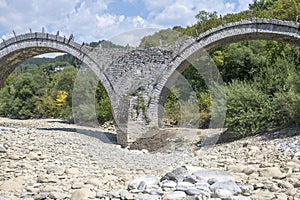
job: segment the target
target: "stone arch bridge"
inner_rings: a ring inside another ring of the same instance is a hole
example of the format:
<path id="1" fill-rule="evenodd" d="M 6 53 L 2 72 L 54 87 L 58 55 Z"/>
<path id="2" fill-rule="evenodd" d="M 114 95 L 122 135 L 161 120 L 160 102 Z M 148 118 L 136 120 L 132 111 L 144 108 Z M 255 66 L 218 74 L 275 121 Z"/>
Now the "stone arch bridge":
<path id="1" fill-rule="evenodd" d="M 244 40 L 252 40 L 257 39 L 283 41 L 299 46 L 300 44 L 300 24 L 296 22 L 284 21 L 269 19 L 261 19 L 253 18 L 223 25 L 201 34 L 196 37 L 192 37 L 165 47 L 140 50 L 134 50 L 94 48 L 74 42 L 72 35 L 68 38 L 43 32 L 18 35 L 3 41 L 0 45 L 0 85 L 2 85 L 6 79 L 13 71 L 18 66 L 28 58 L 45 53 L 54 52 L 63 52 L 68 53 L 81 60 L 93 70 L 106 89 L 112 104 L 114 116 L 118 126 L 118 143 L 125 146 L 134 141 L 149 129 L 159 126 L 160 109 L 167 94 L 165 89 L 179 73 L 187 67 L 190 59 L 197 57 L 200 51 L 210 51 L 227 44 Z M 138 112 L 137 107 L 143 108 Z"/>

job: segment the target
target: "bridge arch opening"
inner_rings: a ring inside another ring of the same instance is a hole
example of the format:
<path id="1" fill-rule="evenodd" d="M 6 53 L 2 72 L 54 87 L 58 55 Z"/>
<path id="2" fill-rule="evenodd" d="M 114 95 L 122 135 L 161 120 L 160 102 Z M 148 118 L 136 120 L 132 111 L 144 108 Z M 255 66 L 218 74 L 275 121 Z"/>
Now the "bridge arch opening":
<path id="1" fill-rule="evenodd" d="M 5 41 L 0 44 L 0 85 L 2 86 L 7 79 L 19 65 L 30 58 L 47 53 L 65 53 L 72 56 L 72 58 L 78 60 L 83 63 L 83 70 L 77 70 L 64 66 L 46 66 L 47 70 L 51 70 L 54 72 L 63 70 L 67 70 L 66 74 L 64 78 L 59 78 L 60 82 L 56 87 L 62 89 L 57 92 L 63 92 L 65 89 L 65 85 L 74 83 L 74 80 L 80 71 L 89 71 L 88 73 L 97 79 L 96 87 L 92 89 L 100 91 L 101 95 L 106 96 L 101 100 L 105 99 L 108 108 L 112 110 L 111 99 L 113 94 L 113 90 L 109 82 L 104 73 L 99 66 L 103 63 L 94 54 L 91 48 L 83 44 L 81 45 L 74 42 L 72 38 L 68 39 L 59 36 L 46 33 L 30 33 L 28 34 L 20 35 Z M 64 94 L 57 94 L 57 98 L 51 103 L 59 104 L 59 95 L 63 99 Z M 68 90 L 72 91 L 67 94 L 69 99 L 70 93 L 73 93 L 73 86 L 74 85 L 69 85 Z M 85 90 L 82 87 L 87 85 L 82 85 L 81 90 Z M 86 88 L 86 92 L 89 91 L 90 88 Z M 109 112 L 107 107 L 105 112 Z M 47 88 L 47 90 L 51 90 L 51 88 Z M 96 95 L 96 91 L 92 94 Z M 86 95 L 89 93 L 81 94 Z M 101 84 L 98 84 L 99 80 Z M 72 104 L 67 106 L 73 106 Z"/>
<path id="2" fill-rule="evenodd" d="M 188 69 L 190 64 L 189 60 L 193 60 L 202 49 L 210 53 L 223 47 L 231 44 L 246 41 L 253 41 L 257 40 L 264 41 L 274 41 L 286 43 L 300 47 L 300 35 L 298 29 L 300 24 L 293 22 L 288 22 L 270 19 L 252 19 L 224 25 L 208 31 L 205 33 L 201 34 L 195 38 L 190 38 L 188 42 L 182 44 L 182 48 L 178 50 L 178 54 L 173 57 L 171 69 L 166 74 L 166 75 L 159 84 L 163 85 L 160 91 L 158 114 L 161 121 L 161 119 L 165 103 L 171 87 L 174 83 L 174 79 L 185 70 Z"/>

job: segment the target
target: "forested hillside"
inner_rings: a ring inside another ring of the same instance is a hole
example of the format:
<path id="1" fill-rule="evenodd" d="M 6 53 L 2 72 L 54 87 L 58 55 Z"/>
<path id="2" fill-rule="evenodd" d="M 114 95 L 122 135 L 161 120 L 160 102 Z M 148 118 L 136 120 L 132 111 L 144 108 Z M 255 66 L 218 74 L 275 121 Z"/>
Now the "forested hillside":
<path id="1" fill-rule="evenodd" d="M 227 91 L 227 108 L 226 125 L 228 136 L 239 137 L 255 134 L 279 127 L 298 125 L 300 117 L 300 48 L 288 44 L 272 41 L 244 41 L 225 46 L 210 53 L 222 76 Z M 15 118 L 43 118 L 50 117 L 66 119 L 72 121 L 72 96 L 74 79 L 82 63 L 68 54 L 53 59 L 39 58 L 30 59 L 22 64 L 7 80 L 0 92 L 0 115 Z M 249 10 L 238 13 L 221 16 L 217 13 L 210 13 L 202 10 L 196 15 L 197 23 L 188 27 L 182 27 L 176 26 L 171 29 L 163 30 L 151 36 L 144 37 L 140 44 L 140 48 L 145 48 L 168 44 L 180 39 L 199 34 L 219 25 L 252 17 L 261 17 L 295 21 L 300 10 L 300 0 L 256 0 L 249 6 Z M 202 128 L 206 128 L 210 120 L 211 98 L 210 93 L 205 84 L 200 73 L 190 65 L 183 73 L 195 92 L 198 99 L 200 116 L 198 120 Z M 165 107 L 166 118 L 173 120 L 176 125 L 181 119 L 179 99 L 182 94 L 181 88 L 175 85 L 168 97 Z M 97 112 L 99 121 L 103 122 L 113 119 L 109 99 L 103 86 L 99 84 L 97 90 Z M 89 44 L 94 47 L 101 43 L 103 47 L 118 47 L 109 42 L 100 41 Z M 82 114 L 88 116 L 87 112 L 83 107 Z"/>

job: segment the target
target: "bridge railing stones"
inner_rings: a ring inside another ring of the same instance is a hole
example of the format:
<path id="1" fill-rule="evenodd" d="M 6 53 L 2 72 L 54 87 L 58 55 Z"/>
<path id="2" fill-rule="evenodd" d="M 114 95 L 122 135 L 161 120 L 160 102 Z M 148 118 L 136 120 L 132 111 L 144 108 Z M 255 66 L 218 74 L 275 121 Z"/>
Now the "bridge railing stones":
<path id="1" fill-rule="evenodd" d="M 195 43 L 199 42 L 200 41 L 204 41 L 208 38 L 214 35 L 222 34 L 225 30 L 231 30 L 229 29 L 237 30 L 242 28 L 243 27 L 248 28 L 252 26 L 250 25 L 253 25 L 252 30 L 253 28 L 257 30 L 261 28 L 263 29 L 261 30 L 266 30 L 260 26 L 262 25 L 266 25 L 270 27 L 270 31 L 276 31 L 281 25 L 282 30 L 280 31 L 287 31 L 289 27 L 292 32 L 293 33 L 297 33 L 300 28 L 300 24 L 298 22 L 286 21 L 279 20 L 275 19 L 268 19 L 252 18 L 250 19 L 245 19 L 238 22 L 234 22 L 218 26 L 198 35 L 198 36 L 194 37 L 190 37 L 184 41 L 176 42 L 164 48 L 167 50 L 174 52 L 173 58 L 174 56 L 174 58 L 179 55 L 184 51 L 189 48 Z M 226 37 L 226 34 L 224 34 L 224 37 Z M 271 26 L 274 25 L 273 27 Z"/>

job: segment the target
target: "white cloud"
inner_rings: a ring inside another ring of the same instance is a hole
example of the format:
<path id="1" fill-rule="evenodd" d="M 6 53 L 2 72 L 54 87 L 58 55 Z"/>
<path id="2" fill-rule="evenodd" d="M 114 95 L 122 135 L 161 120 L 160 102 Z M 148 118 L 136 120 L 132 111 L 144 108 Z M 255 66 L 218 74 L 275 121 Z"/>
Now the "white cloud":
<path id="1" fill-rule="evenodd" d="M 145 21 L 142 17 L 138 16 L 132 18 L 133 26 L 136 27 L 142 26 L 143 27 L 144 26 L 146 22 Z"/>
<path id="2" fill-rule="evenodd" d="M 0 0 L 0 8 L 4 8 L 8 5 L 7 4 L 6 0 Z"/>
<path id="3" fill-rule="evenodd" d="M 95 30 L 97 27 L 97 23 L 96 14 L 101 15 L 106 11 L 108 3 L 112 0 L 78 0 L 74 1 L 64 0 L 53 0 L 49 1 L 41 0 L 28 0 L 25 4 L 23 0 L 11 0 L 7 2 L 7 6 L 5 9 L 0 6 L 0 21 L 1 19 L 0 30 L 3 36 L 4 35 L 14 29 L 18 34 L 28 32 L 30 27 L 34 31 L 41 31 L 43 26 L 49 32 L 54 33 L 58 30 L 66 35 L 74 34 L 76 39 L 80 39 L 82 40 L 79 42 L 95 40 L 95 35 L 89 36 L 91 30 Z"/>
<path id="4" fill-rule="evenodd" d="M 204 10 L 211 12 L 215 11 L 219 14 L 223 15 L 229 12 L 231 13 L 236 11 L 237 4 L 238 4 L 237 0 L 231 2 L 227 2 L 224 0 L 216 0 L 212 1 L 202 0 L 168 0 L 164 1 L 158 0 L 145 0 L 145 2 L 149 11 L 149 16 L 148 20 L 152 20 L 156 23 L 165 25 L 172 24 L 182 25 L 183 26 L 192 24 L 196 22 L 195 15 L 199 13 L 199 11 Z M 242 0 L 240 0 L 241 4 Z M 239 8 L 242 9 L 243 7 Z"/>
<path id="5" fill-rule="evenodd" d="M 178 23 L 182 24 L 186 24 L 186 23 L 190 24 L 195 21 L 194 19 L 195 11 L 192 10 L 191 6 L 187 5 L 184 5 L 180 3 L 176 3 L 167 7 L 160 13 L 155 15 L 154 18 L 154 19 L 160 23 L 168 23 L 176 21 Z"/>
<path id="6" fill-rule="evenodd" d="M 144 28 L 142 29 L 137 29 L 121 33 L 110 38 L 107 38 L 111 41 L 116 44 L 122 45 L 125 46 L 128 44 L 130 44 L 130 46 L 137 47 L 140 43 L 141 39 L 146 35 L 150 35 L 160 30 L 159 28 Z"/>
<path id="7" fill-rule="evenodd" d="M 238 0 L 239 4 L 238 9 L 238 11 L 245 10 L 249 8 L 249 4 L 252 4 L 253 2 L 253 0 Z"/>
<path id="8" fill-rule="evenodd" d="M 96 18 L 98 23 L 98 27 L 103 28 L 108 26 L 115 25 L 119 24 L 124 21 L 125 17 L 124 15 L 116 16 L 118 15 L 103 14 L 105 15 L 100 16 L 97 14 L 96 13 Z"/>
<path id="9" fill-rule="evenodd" d="M 53 3 L 49 1 L 41 1 L 37 0 L 27 1 L 25 4 L 23 0 L 11 0 L 7 2 L 6 8 L 0 7 L 0 18 L 2 18 L 0 25 L 1 29 L 5 29 L 7 31 L 15 30 L 18 33 L 28 32 L 29 28 L 41 31 L 42 27 L 48 27 L 56 23 L 59 27 L 60 20 L 65 18 L 65 16 L 72 8 L 72 4 L 68 1 L 65 0 L 58 3 Z"/>
<path id="10" fill-rule="evenodd" d="M 226 10 L 234 10 L 236 6 L 236 4 L 228 2 L 224 4 L 226 5 L 225 6 Z"/>
<path id="11" fill-rule="evenodd" d="M 144 0 L 146 10 L 149 10 L 147 14 L 132 16 L 118 13 L 111 13 L 109 5 L 111 2 L 115 2 L 118 0 L 77 0 L 73 1 L 67 0 L 27 0 L 25 4 L 23 0 L 0 0 L 0 37 L 7 39 L 12 36 L 12 29 L 18 34 L 29 32 L 29 27 L 34 31 L 41 31 L 44 26 L 47 32 L 54 33 L 59 30 L 61 34 L 67 37 L 73 33 L 75 37 L 75 41 L 80 42 L 78 43 L 96 41 L 104 39 L 108 39 L 113 35 L 119 35 L 129 30 L 145 28 L 151 27 L 156 28 L 166 28 L 178 25 L 184 26 L 192 24 L 196 22 L 195 15 L 202 10 L 206 10 L 210 12 L 215 11 L 221 14 L 246 9 L 253 0 L 216 0 L 212 1 L 202 0 Z M 137 44 L 137 37 L 133 34 L 125 34 L 124 40 Z M 133 3 L 139 0 L 121 0 L 125 2 Z"/>
<path id="12" fill-rule="evenodd" d="M 151 11 L 152 10 L 154 10 L 164 8 L 173 4 L 174 2 L 174 0 L 145 0 L 145 2 L 147 9 Z"/>
<path id="13" fill-rule="evenodd" d="M 127 2 L 132 4 L 137 2 L 138 1 L 140 0 L 123 0 L 121 1 Z"/>

